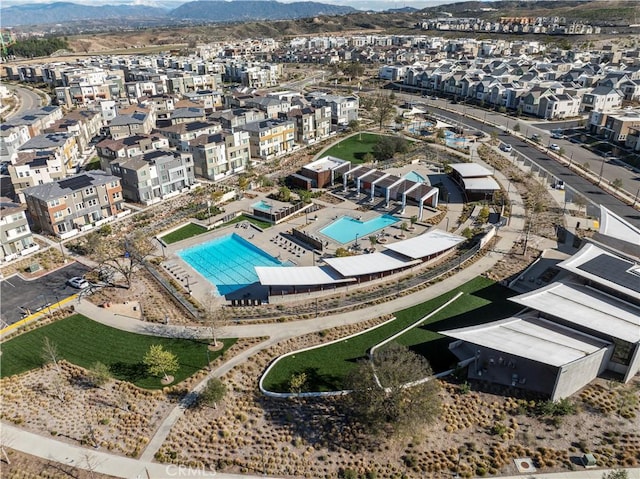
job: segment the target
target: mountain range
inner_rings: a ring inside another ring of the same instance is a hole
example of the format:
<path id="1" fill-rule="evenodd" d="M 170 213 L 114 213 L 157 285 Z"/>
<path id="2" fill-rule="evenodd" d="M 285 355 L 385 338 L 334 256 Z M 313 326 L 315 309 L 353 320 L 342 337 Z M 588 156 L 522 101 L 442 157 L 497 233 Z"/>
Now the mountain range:
<path id="1" fill-rule="evenodd" d="M 2 27 L 10 27 L 31 25 L 62 24 L 70 22 L 96 20 L 104 21 L 110 19 L 116 20 L 149 19 L 164 20 L 168 24 L 183 21 L 224 22 L 255 20 L 273 20 L 303 18 L 319 15 L 341 15 L 357 11 L 351 7 L 311 2 L 282 3 L 268 0 L 239 0 L 230 2 L 226 1 L 197 1 L 185 3 L 173 9 L 168 9 L 144 5 L 87 5 L 69 2 L 57 2 L 49 4 L 24 4 L 1 8 Z"/>

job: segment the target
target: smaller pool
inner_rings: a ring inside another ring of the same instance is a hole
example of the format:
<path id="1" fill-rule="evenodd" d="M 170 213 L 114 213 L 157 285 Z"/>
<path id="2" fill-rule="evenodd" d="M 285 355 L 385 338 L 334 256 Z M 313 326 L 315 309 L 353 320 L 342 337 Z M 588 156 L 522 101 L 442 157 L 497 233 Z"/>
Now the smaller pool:
<path id="1" fill-rule="evenodd" d="M 447 146 L 460 149 L 467 147 L 467 139 L 463 137 L 458 137 L 455 132 L 449 130 L 445 130 L 445 142 Z"/>
<path id="2" fill-rule="evenodd" d="M 385 214 L 364 222 L 349 216 L 343 216 L 321 230 L 320 232 L 325 235 L 342 244 L 358 239 L 366 240 L 367 235 L 400 221 L 399 219 L 393 216 Z"/>
<path id="3" fill-rule="evenodd" d="M 260 201 L 255 203 L 251 205 L 253 209 L 254 209 L 269 213 L 272 212 L 273 205 L 266 201 L 262 200 Z"/>
<path id="4" fill-rule="evenodd" d="M 416 183 L 425 183 L 426 181 L 424 177 L 418 173 L 412 170 L 403 177 L 408 180 L 413 181 Z"/>

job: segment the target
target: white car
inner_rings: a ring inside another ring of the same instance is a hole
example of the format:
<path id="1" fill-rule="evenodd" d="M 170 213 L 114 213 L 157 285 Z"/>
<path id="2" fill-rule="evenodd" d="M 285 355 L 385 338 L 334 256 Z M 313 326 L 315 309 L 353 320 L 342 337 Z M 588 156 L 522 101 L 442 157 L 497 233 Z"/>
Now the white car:
<path id="1" fill-rule="evenodd" d="M 84 289 L 90 286 L 89 282 L 85 279 L 81 277 L 73 277 L 67 280 L 67 284 L 72 287 L 78 289 Z"/>
<path id="2" fill-rule="evenodd" d="M 512 150 L 512 146 L 509 144 L 502 144 L 500 147 L 501 150 L 505 152 L 511 152 Z"/>
<path id="3" fill-rule="evenodd" d="M 561 148 L 560 147 L 558 144 L 553 143 L 549 145 L 549 149 L 550 149 L 557 152 L 560 151 Z"/>

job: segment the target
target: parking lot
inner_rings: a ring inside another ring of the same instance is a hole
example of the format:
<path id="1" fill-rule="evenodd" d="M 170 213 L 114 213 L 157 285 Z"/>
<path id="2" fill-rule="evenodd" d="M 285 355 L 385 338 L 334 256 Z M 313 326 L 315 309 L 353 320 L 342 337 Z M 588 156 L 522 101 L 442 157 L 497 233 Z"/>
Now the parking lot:
<path id="1" fill-rule="evenodd" d="M 67 279 L 76 276 L 81 276 L 89 270 L 86 266 L 76 261 L 66 266 L 37 279 L 27 281 L 17 276 L 0 281 L 0 291 L 1 299 L 0 316 L 2 323 L 2 327 L 15 323 L 27 315 L 48 307 L 67 297 L 80 291 L 66 284 Z"/>

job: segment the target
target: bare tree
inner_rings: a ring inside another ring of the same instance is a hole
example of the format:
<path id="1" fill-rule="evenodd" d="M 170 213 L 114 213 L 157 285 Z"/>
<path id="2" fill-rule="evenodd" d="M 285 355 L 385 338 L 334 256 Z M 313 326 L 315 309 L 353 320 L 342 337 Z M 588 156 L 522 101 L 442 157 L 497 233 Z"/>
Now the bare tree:
<path id="1" fill-rule="evenodd" d="M 124 279 L 126 289 L 130 288 L 133 275 L 143 264 L 146 260 L 156 249 L 148 236 L 143 233 L 139 232 L 130 237 L 126 237 L 115 242 L 103 241 L 99 244 L 95 251 L 94 256 L 99 264 L 108 266 L 114 270 Z"/>
<path id="2" fill-rule="evenodd" d="M 220 299 L 214 292 L 210 291 L 205 298 L 203 306 L 204 308 L 204 314 L 203 319 L 206 325 L 209 327 L 214 348 L 218 348 L 218 339 L 224 328 L 228 324 L 227 309 L 221 304 Z"/>
<path id="3" fill-rule="evenodd" d="M 60 357 L 56 343 L 51 340 L 48 336 L 44 336 L 42 352 L 41 356 L 44 364 L 53 363 L 59 375 L 63 374 L 62 373 L 59 363 Z"/>

